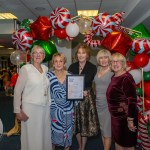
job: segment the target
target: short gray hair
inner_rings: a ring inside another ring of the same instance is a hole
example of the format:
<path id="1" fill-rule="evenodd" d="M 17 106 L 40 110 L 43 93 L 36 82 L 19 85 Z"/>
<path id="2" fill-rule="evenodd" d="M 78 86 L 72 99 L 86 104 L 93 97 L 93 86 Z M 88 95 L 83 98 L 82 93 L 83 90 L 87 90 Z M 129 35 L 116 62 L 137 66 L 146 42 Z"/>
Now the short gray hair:
<path id="1" fill-rule="evenodd" d="M 45 57 L 45 53 L 44 49 L 40 46 L 38 45 L 34 45 L 32 49 L 31 50 L 31 56 L 32 56 L 34 51 L 36 50 L 34 49 L 41 49 L 42 50 L 44 54 L 44 59 Z"/>

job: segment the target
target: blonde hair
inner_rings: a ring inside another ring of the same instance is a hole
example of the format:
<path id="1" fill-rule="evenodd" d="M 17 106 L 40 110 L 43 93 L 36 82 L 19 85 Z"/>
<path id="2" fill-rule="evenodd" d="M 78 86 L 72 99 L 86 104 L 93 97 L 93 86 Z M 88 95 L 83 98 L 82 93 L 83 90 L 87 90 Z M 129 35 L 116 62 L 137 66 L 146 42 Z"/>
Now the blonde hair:
<path id="1" fill-rule="evenodd" d="M 75 57 L 77 61 L 78 59 L 77 54 L 79 50 L 79 49 L 83 49 L 87 55 L 87 56 L 86 60 L 90 60 L 91 54 L 90 49 L 91 48 L 84 43 L 81 43 L 77 48 L 77 50 L 75 54 Z"/>
<path id="2" fill-rule="evenodd" d="M 117 52 L 117 53 L 112 54 L 111 58 L 109 59 L 112 61 L 118 61 L 116 60 L 122 61 L 123 66 L 123 70 L 126 70 L 127 69 L 127 65 L 125 56 L 124 56 L 121 54 Z"/>
<path id="3" fill-rule="evenodd" d="M 64 54 L 59 52 L 60 53 L 55 53 L 52 57 L 52 65 L 54 62 L 54 60 L 57 56 L 62 58 L 64 61 L 64 65 L 67 61 L 67 59 Z"/>
<path id="4" fill-rule="evenodd" d="M 99 63 L 99 58 L 105 56 L 107 56 L 109 59 L 110 61 L 111 54 L 109 50 L 105 49 L 101 49 L 97 54 L 96 58 L 98 63 Z"/>

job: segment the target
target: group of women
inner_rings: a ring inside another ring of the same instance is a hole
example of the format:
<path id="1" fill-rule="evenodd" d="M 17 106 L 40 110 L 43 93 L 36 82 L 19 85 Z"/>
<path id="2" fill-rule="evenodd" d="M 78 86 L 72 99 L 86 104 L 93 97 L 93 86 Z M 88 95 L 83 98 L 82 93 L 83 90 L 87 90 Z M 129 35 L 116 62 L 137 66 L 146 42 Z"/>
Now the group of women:
<path id="1" fill-rule="evenodd" d="M 97 55 L 97 59 L 98 67 L 90 62 L 90 48 L 85 44 L 80 44 L 77 49 L 76 54 L 77 62 L 71 64 L 67 71 L 65 66 L 67 59 L 62 53 L 55 53 L 52 58 L 53 70 L 49 72 L 47 67 L 41 64 L 45 56 L 44 50 L 39 46 L 34 46 L 31 52 L 32 64 L 27 64 L 20 69 L 19 76 L 15 87 L 14 96 L 14 111 L 16 114 L 17 119 L 21 120 L 21 150 L 31 150 L 35 149 L 40 150 L 55 150 L 57 146 L 63 146 L 65 150 L 69 150 L 72 143 L 73 134 L 75 134 L 78 142 L 79 147 L 78 150 L 85 150 L 88 137 L 98 135 L 100 129 L 104 148 L 104 150 L 110 150 L 112 139 L 115 143 L 116 150 L 133 150 L 136 144 L 137 128 L 137 117 L 136 94 L 136 90 L 134 80 L 130 74 L 126 70 L 126 60 L 124 56 L 118 53 L 113 54 L 111 55 L 109 51 L 105 49 L 100 50 Z M 84 75 L 85 80 L 84 87 L 84 100 L 80 101 L 69 101 L 66 97 L 66 77 L 71 74 L 80 75 Z M 96 86 L 92 86 L 94 82 Z"/>

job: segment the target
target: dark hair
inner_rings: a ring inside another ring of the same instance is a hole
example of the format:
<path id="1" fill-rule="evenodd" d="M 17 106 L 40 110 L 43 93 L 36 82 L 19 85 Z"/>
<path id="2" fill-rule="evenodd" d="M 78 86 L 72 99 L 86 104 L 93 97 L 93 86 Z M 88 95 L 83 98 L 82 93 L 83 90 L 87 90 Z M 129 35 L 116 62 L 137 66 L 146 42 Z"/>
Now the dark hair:
<path id="1" fill-rule="evenodd" d="M 85 44 L 86 43 L 81 43 L 77 48 L 75 55 L 76 60 L 78 60 L 77 54 L 79 49 L 82 48 L 80 49 L 84 49 L 87 55 L 87 60 L 89 60 L 91 56 L 90 47 Z"/>

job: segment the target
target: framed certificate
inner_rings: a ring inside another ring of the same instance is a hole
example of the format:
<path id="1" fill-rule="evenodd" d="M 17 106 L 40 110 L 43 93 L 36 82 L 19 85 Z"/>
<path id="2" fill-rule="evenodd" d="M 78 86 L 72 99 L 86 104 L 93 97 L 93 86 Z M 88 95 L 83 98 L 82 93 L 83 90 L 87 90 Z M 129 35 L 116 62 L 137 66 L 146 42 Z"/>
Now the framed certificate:
<path id="1" fill-rule="evenodd" d="M 66 81 L 67 85 L 67 100 L 83 100 L 84 83 L 84 75 L 67 75 L 67 81 L 66 79 L 67 83 Z"/>

